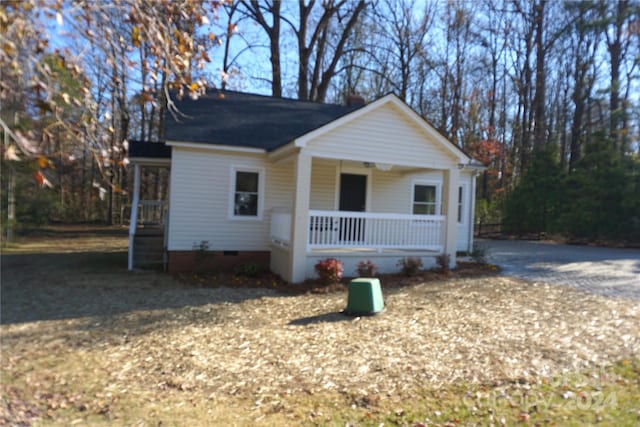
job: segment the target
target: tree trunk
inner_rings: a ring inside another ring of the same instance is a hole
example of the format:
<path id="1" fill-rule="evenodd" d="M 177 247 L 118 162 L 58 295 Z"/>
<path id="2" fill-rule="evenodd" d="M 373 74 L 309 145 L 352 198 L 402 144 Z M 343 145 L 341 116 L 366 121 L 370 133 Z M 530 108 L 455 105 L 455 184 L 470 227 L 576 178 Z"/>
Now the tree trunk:
<path id="1" fill-rule="evenodd" d="M 610 59 L 610 97 L 609 101 L 610 121 L 610 136 L 615 142 L 618 149 L 621 149 L 619 126 L 621 117 L 620 104 L 620 69 L 623 55 L 622 52 L 623 48 L 622 43 L 622 29 L 625 19 L 624 15 L 628 4 L 628 0 L 618 0 L 616 5 L 614 21 L 613 39 L 610 39 L 607 31 L 604 32 L 607 34 L 607 43 Z"/>
<path id="2" fill-rule="evenodd" d="M 252 0 L 248 1 L 244 0 L 241 3 L 247 12 L 263 29 L 269 38 L 270 56 L 271 72 L 272 76 L 271 80 L 272 96 L 281 98 L 282 94 L 281 65 L 280 50 L 280 34 L 281 16 L 280 12 L 281 0 L 273 0 L 270 2 L 265 2 L 267 11 L 271 14 L 273 21 L 272 25 L 268 24 L 262 11 L 262 6 L 258 0 Z"/>
<path id="3" fill-rule="evenodd" d="M 543 40 L 544 27 L 545 23 L 544 19 L 545 15 L 544 9 L 546 4 L 546 0 L 540 0 L 534 7 L 536 59 L 536 72 L 535 93 L 533 102 L 535 111 L 534 116 L 534 148 L 538 149 L 544 146 L 546 142 L 546 138 L 547 126 L 545 114 L 546 104 L 546 84 L 545 61 L 545 48 Z"/>
<path id="4" fill-rule="evenodd" d="M 349 37 L 352 32 L 354 27 L 358 21 L 359 17 L 366 7 L 367 3 L 363 0 L 359 0 L 356 7 L 343 30 L 330 62 L 322 74 L 322 78 L 316 85 L 318 89 L 314 98 L 315 101 L 324 102 L 326 98 L 327 93 L 331 81 L 336 74 L 336 68 L 340 60 L 344 54 L 344 48 Z"/>

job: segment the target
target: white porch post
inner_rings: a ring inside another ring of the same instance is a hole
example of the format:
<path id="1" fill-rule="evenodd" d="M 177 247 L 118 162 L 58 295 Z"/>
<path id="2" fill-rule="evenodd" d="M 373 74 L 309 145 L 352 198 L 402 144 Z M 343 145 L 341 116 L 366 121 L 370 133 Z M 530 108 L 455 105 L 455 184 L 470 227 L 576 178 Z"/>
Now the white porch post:
<path id="1" fill-rule="evenodd" d="M 444 210 L 443 214 L 446 215 L 445 224 L 445 231 L 444 252 L 450 256 L 450 267 L 455 269 L 456 263 L 456 241 L 458 201 L 459 177 L 459 172 L 458 167 L 444 170 L 443 177 L 444 188 L 443 189 L 443 206 Z"/>
<path id="2" fill-rule="evenodd" d="M 470 194 L 468 198 L 470 202 L 469 215 L 468 245 L 467 252 L 470 254 L 473 250 L 474 237 L 475 221 L 475 211 L 476 189 L 476 184 L 477 172 L 473 172 L 472 176 Z"/>
<path id="3" fill-rule="evenodd" d="M 163 270 L 166 271 L 168 270 L 168 250 L 169 232 L 170 210 L 171 202 L 170 204 L 171 192 L 171 168 L 168 168 L 169 172 L 169 179 L 167 184 L 166 199 L 168 203 L 166 207 L 166 212 L 164 212 L 164 221 L 163 244 Z"/>
<path id="4" fill-rule="evenodd" d="M 140 188 L 140 165 L 135 163 L 134 168 L 134 172 L 133 195 L 131 207 L 131 212 L 129 232 L 129 239 L 128 262 L 128 270 L 133 270 L 133 265 L 134 243 L 135 236 L 137 224 L 138 209 Z"/>
<path id="5" fill-rule="evenodd" d="M 289 257 L 290 255 L 290 277 L 286 279 L 293 283 L 298 283 L 304 281 L 305 277 L 308 233 L 308 226 L 311 174 L 311 157 L 302 150 L 297 156 L 295 168 L 295 186 L 293 206 L 291 221 L 291 235 Z"/>

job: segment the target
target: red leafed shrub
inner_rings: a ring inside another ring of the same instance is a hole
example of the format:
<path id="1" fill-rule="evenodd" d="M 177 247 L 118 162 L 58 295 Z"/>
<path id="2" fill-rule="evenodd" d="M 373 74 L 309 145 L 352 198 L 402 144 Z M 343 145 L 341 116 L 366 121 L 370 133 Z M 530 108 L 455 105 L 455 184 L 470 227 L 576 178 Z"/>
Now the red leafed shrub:
<path id="1" fill-rule="evenodd" d="M 327 285 L 339 282 L 342 277 L 343 273 L 343 264 L 335 258 L 329 258 L 322 260 L 318 261 L 315 265 L 315 270 L 318 275 L 321 282 Z"/>
<path id="2" fill-rule="evenodd" d="M 378 268 L 372 261 L 368 260 L 366 261 L 360 261 L 357 268 L 357 272 L 359 277 L 369 277 L 367 278 L 375 277 L 378 271 Z"/>
<path id="3" fill-rule="evenodd" d="M 417 274 L 422 270 L 423 266 L 422 260 L 418 257 L 407 257 L 402 259 L 396 264 L 401 267 L 401 271 L 405 276 L 409 277 L 413 276 Z"/>

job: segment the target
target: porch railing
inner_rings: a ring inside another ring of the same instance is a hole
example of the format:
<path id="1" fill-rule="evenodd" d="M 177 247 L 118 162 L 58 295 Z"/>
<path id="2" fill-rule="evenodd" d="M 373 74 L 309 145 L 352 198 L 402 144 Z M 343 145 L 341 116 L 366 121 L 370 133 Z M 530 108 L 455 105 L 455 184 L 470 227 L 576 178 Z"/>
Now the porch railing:
<path id="1" fill-rule="evenodd" d="M 443 229 L 445 217 L 440 215 L 420 215 L 333 211 L 325 211 L 311 210 L 309 214 L 310 223 L 308 245 L 309 249 L 341 247 L 384 249 L 412 249 L 440 251 L 443 247 L 444 234 Z"/>
<path id="2" fill-rule="evenodd" d="M 164 224 L 168 209 L 168 202 L 160 200 L 140 200 L 138 204 L 138 224 L 151 225 L 160 225 Z"/>
<path id="3" fill-rule="evenodd" d="M 391 249 L 425 250 L 442 251 L 444 246 L 444 234 L 445 216 L 439 215 L 417 215 L 338 211 L 309 210 L 308 249 L 349 248 L 363 248 L 380 250 Z M 273 209 L 271 219 L 271 239 L 273 243 L 283 246 L 288 246 L 290 239 L 291 214 L 287 211 Z"/>

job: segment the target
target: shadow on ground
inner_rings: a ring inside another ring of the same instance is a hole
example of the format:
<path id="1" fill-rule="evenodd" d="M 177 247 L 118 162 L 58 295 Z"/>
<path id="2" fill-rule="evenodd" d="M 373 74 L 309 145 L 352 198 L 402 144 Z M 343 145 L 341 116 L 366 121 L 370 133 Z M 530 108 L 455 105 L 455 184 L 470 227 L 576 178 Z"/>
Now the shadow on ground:
<path id="1" fill-rule="evenodd" d="M 88 317 L 99 318 L 128 313 L 187 307 L 199 307 L 211 304 L 238 303 L 247 300 L 270 296 L 281 295 L 267 289 L 215 288 L 196 288 L 182 284 L 166 273 L 149 271 L 141 272 L 130 272 L 126 270 L 127 253 L 123 252 L 106 253 L 98 252 L 80 252 L 74 253 L 24 254 L 1 255 L 1 276 L 0 323 L 7 324 Z"/>
<path id="2" fill-rule="evenodd" d="M 331 323 L 348 321 L 352 321 L 354 317 L 346 315 L 341 311 L 337 312 L 331 312 L 313 316 L 299 318 L 293 320 L 289 322 L 289 325 L 300 326 L 305 326 L 320 323 Z"/>

